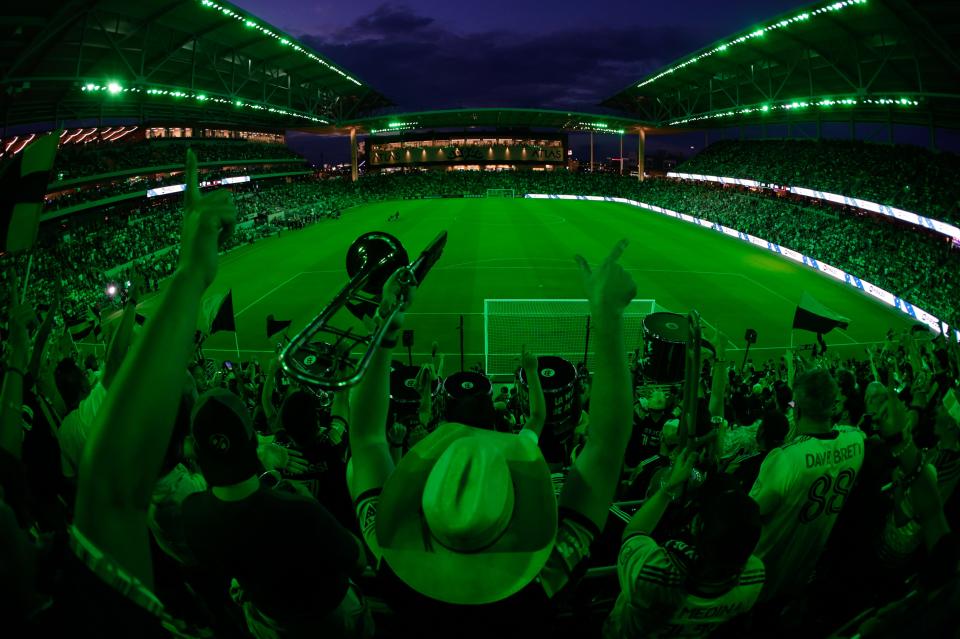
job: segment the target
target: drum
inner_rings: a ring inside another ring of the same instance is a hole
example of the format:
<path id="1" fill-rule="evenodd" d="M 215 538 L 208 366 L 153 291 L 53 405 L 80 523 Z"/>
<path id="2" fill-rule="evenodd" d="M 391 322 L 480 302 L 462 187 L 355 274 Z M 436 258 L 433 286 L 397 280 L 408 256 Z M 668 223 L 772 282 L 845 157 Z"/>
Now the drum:
<path id="1" fill-rule="evenodd" d="M 686 317 L 675 313 L 658 312 L 646 316 L 643 321 L 644 343 L 644 362 L 642 372 L 644 377 L 660 384 L 668 384 L 682 382 L 684 378 L 686 344 L 688 337 L 688 322 Z M 702 355 L 703 359 L 716 356 L 715 346 L 705 339 L 701 338 L 701 347 L 708 352 Z"/>
<path id="2" fill-rule="evenodd" d="M 334 351 L 331 345 L 321 342 L 312 342 L 305 345 L 293 354 L 292 358 L 301 366 L 315 375 L 324 375 L 332 373 L 339 360 L 333 356 Z M 332 395 L 324 390 L 304 383 L 300 383 L 289 378 L 294 385 L 315 396 L 320 401 L 320 406 L 326 408 L 332 404 Z"/>
<path id="3" fill-rule="evenodd" d="M 684 377 L 686 344 L 688 331 L 687 320 L 683 315 L 673 313 L 660 312 L 647 315 L 643 320 L 645 363 L 643 369 L 644 376 L 660 383 L 670 383 L 682 381 Z"/>
<path id="4" fill-rule="evenodd" d="M 566 359 L 556 356 L 538 356 L 538 372 L 545 399 L 547 417 L 546 424 L 553 425 L 556 432 L 564 432 L 564 426 L 575 427 L 580 417 L 580 399 L 577 381 L 578 375 L 576 367 Z M 519 370 L 518 391 L 525 414 L 529 415 L 529 393 L 525 370 Z"/>
<path id="5" fill-rule="evenodd" d="M 493 405 L 492 384 L 488 378 L 481 374 L 471 371 L 462 371 L 450 375 L 443 381 L 441 397 L 443 419 L 448 422 L 457 422 L 477 427 L 490 429 L 495 426 L 495 411 Z"/>
<path id="6" fill-rule="evenodd" d="M 401 421 L 405 422 L 418 416 L 421 399 L 421 395 L 416 385 L 416 381 L 422 367 L 405 365 L 395 359 L 391 364 L 390 387 L 391 410 L 396 421 Z M 436 398 L 441 387 L 441 380 L 435 380 L 432 395 Z M 433 407 L 436 408 L 436 400 Z"/>

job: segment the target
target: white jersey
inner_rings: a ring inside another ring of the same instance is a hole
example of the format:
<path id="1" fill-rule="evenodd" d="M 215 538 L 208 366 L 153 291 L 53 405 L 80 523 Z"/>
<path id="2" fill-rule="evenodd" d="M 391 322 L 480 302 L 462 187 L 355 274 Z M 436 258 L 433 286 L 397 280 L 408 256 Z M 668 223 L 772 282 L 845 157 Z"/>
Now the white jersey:
<path id="1" fill-rule="evenodd" d="M 823 434 L 800 434 L 788 443 L 771 451 L 765 459 L 750 495 L 761 504 L 764 515 L 763 529 L 755 554 L 762 559 L 766 568 L 767 580 L 762 596 L 764 600 L 788 594 L 806 583 L 826 542 L 863 463 L 865 434 L 857 428 L 842 426 Z"/>

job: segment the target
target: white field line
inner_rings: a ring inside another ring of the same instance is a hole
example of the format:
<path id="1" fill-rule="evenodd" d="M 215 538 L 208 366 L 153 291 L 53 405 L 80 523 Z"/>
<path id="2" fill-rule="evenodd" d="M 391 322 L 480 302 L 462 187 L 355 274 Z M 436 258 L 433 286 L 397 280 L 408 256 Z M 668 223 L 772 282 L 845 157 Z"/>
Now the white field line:
<path id="1" fill-rule="evenodd" d="M 245 312 L 263 300 L 277 291 L 284 286 L 303 274 L 303 271 L 294 275 L 277 285 L 261 296 L 235 313 L 234 317 L 238 317 Z"/>
<path id="2" fill-rule="evenodd" d="M 788 298 L 777 291 L 768 287 L 745 275 L 739 274 L 742 278 L 763 289 L 785 301 L 795 306 L 797 302 Z M 862 343 L 857 342 L 844 331 L 838 328 L 837 331 L 847 339 L 850 345 L 858 345 Z"/>

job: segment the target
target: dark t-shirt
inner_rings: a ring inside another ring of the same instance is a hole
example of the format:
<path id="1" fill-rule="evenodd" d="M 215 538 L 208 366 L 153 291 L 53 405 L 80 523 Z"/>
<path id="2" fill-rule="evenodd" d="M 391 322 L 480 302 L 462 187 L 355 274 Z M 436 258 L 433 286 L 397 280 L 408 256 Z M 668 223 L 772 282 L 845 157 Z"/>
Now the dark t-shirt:
<path id="1" fill-rule="evenodd" d="M 659 419 L 655 420 L 650 414 L 641 418 L 634 414 L 634 427 L 625 454 L 625 464 L 629 467 L 635 467 L 644 460 L 658 453 L 661 436 L 666 414 L 662 413 Z"/>
<path id="2" fill-rule="evenodd" d="M 359 562 L 359 547 L 355 540 L 322 505 L 307 497 L 261 487 L 258 491 L 245 499 L 233 502 L 223 501 L 206 491 L 189 496 L 183 503 L 183 524 L 187 546 L 198 565 L 218 575 L 235 578 L 251 601 L 262 613 L 279 620 L 306 613 L 319 614 L 333 610 L 340 604 L 348 588 L 348 576 Z"/>
<path id="3" fill-rule="evenodd" d="M 347 529 L 353 531 L 357 529 L 352 500 L 350 498 L 346 478 L 345 442 L 335 445 L 327 438 L 307 446 L 298 446 L 297 450 L 302 454 L 307 464 L 306 470 L 301 474 L 285 476 L 289 480 L 303 482 L 312 495 Z"/>

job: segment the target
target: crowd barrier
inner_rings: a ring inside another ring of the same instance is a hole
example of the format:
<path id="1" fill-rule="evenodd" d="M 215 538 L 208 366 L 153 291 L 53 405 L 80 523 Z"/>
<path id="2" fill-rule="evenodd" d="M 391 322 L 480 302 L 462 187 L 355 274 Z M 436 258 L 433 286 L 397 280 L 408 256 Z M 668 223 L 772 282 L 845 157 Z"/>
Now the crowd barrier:
<path id="1" fill-rule="evenodd" d="M 950 224 L 911 212 L 886 205 L 842 195 L 802 187 L 770 184 L 747 179 L 672 172 L 668 172 L 667 177 L 696 181 L 712 182 L 772 190 L 785 190 L 795 195 L 832 202 L 891 217 L 907 223 L 929 229 L 952 238 L 956 243 L 960 244 L 960 228 Z"/>
<path id="2" fill-rule="evenodd" d="M 937 317 L 918 307 L 873 284 L 816 259 L 802 254 L 789 248 L 720 224 L 661 207 L 620 197 L 548 194 L 526 194 L 525 198 L 612 202 L 630 205 L 672 217 L 713 230 L 760 247 L 825 274 L 858 290 L 894 308 L 929 327 L 937 334 L 951 329 Z M 960 331 L 953 327 L 955 338 L 960 342 Z"/>

